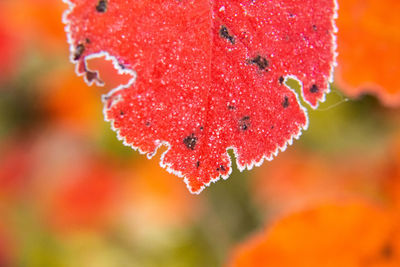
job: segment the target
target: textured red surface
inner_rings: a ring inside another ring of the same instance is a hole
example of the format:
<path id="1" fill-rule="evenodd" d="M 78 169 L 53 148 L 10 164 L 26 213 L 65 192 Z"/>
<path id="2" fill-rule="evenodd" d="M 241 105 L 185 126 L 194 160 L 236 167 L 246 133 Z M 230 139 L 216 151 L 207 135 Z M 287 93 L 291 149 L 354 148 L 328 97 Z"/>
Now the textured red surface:
<path id="1" fill-rule="evenodd" d="M 104 98 L 106 119 L 111 121 L 119 136 L 127 144 L 152 157 L 160 145 L 167 144 L 170 148 L 162 157 L 161 165 L 185 179 L 191 191 L 198 193 L 208 184 L 221 176 L 227 178 L 231 171 L 231 163 L 226 148 L 234 148 L 239 169 L 250 168 L 282 150 L 307 127 L 307 117 L 294 92 L 283 83 L 288 76 L 296 77 L 304 86 L 302 92 L 306 101 L 315 108 L 327 91 L 334 60 L 333 20 L 335 15 L 335 1 L 331 0 L 198 1 L 78 0 L 73 0 L 65 17 L 73 61 L 77 63 L 78 74 L 85 75 L 89 82 L 94 80 L 93 72 L 87 72 L 85 61 L 90 54 L 111 56 L 121 71 L 133 70 L 137 73 L 134 83 L 113 90 Z"/>

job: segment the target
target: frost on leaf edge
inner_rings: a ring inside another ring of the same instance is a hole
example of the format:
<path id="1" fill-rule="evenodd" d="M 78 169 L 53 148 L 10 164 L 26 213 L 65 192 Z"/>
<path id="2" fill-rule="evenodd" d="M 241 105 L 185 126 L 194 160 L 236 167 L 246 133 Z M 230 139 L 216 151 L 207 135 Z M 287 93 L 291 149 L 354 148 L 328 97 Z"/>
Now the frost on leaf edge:
<path id="1" fill-rule="evenodd" d="M 298 94 L 296 91 L 285 84 L 286 87 L 293 92 L 296 97 L 299 106 L 303 111 L 305 115 L 306 121 L 304 125 L 299 125 L 297 133 L 292 134 L 290 139 L 286 140 L 282 146 L 277 145 L 274 151 L 269 155 L 263 154 L 259 161 L 254 160 L 249 164 L 241 165 L 238 161 L 238 155 L 237 148 L 232 146 L 225 149 L 229 159 L 229 171 L 227 175 L 219 175 L 215 177 L 211 177 L 210 181 L 201 186 L 197 191 L 193 191 L 189 183 L 189 178 L 184 175 L 179 171 L 173 169 L 170 164 L 164 162 L 164 157 L 172 146 L 166 141 L 155 140 L 156 146 L 155 150 L 151 152 L 142 151 L 140 148 L 126 142 L 126 138 L 120 135 L 120 130 L 114 126 L 114 120 L 107 118 L 106 113 L 108 109 L 104 104 L 103 111 L 105 121 L 110 122 L 111 128 L 117 135 L 117 139 L 121 141 L 126 146 L 130 147 L 141 154 L 145 154 L 149 160 L 156 154 L 159 148 L 164 145 L 168 148 L 161 156 L 159 165 L 169 172 L 183 179 L 189 191 L 193 194 L 199 194 L 207 187 L 220 180 L 221 176 L 224 180 L 228 179 L 232 172 L 232 160 L 227 151 L 232 150 L 235 158 L 237 167 L 239 171 L 250 170 L 255 166 L 259 167 L 263 164 L 264 160 L 270 161 L 278 155 L 279 151 L 283 152 L 287 149 L 288 145 L 292 145 L 294 139 L 299 139 L 303 130 L 307 130 L 309 125 L 309 121 L 307 109 L 302 105 Z M 332 32 L 331 36 L 332 40 L 331 52 L 333 56 L 330 73 L 328 79 L 328 86 L 321 98 L 317 100 L 316 105 L 312 105 L 309 101 L 305 99 L 303 89 L 304 87 L 301 81 L 294 75 L 285 75 L 284 82 L 290 78 L 295 80 L 301 85 L 300 93 L 303 100 L 314 109 L 318 108 L 318 105 L 326 100 L 326 96 L 330 91 L 330 84 L 334 79 L 334 69 L 337 65 L 337 39 L 336 34 L 338 30 L 334 21 L 338 18 L 338 5 L 337 0 L 332 0 L 334 3 L 334 12 L 331 19 L 332 27 Z M 120 75 L 129 74 L 132 78 L 125 84 L 117 87 L 111 90 L 106 94 L 102 96 L 102 102 L 105 104 L 107 98 L 116 92 L 128 88 L 133 85 L 136 79 L 137 75 L 134 70 L 127 68 L 121 68 L 119 62 L 116 57 L 105 51 L 97 52 L 84 57 L 84 62 L 87 67 L 87 60 L 104 57 L 107 61 L 111 60 L 114 67 Z M 74 60 L 73 55 L 75 48 L 73 44 L 73 40 L 70 29 L 70 21 L 66 18 L 73 10 L 75 6 L 70 0 L 61 0 L 68 5 L 68 9 L 63 14 L 62 21 L 65 25 L 65 31 L 67 35 L 67 41 L 69 45 L 70 57 L 71 63 L 75 64 L 75 71 L 78 76 L 83 76 L 86 83 L 90 86 L 95 82 L 99 87 L 104 85 L 101 80 L 89 81 L 86 77 L 84 72 L 79 72 L 79 60 Z M 98 71 L 93 71 L 98 75 Z M 112 103 L 117 103 L 118 99 Z"/>
<path id="2" fill-rule="evenodd" d="M 303 86 L 301 82 L 294 76 L 288 75 L 291 76 L 289 77 L 294 79 L 301 84 L 301 96 L 305 103 L 306 102 L 313 110 L 317 109 L 320 103 L 324 103 L 326 100 L 326 95 L 330 93 L 331 91 L 331 85 L 334 81 L 334 71 L 338 64 L 337 61 L 338 56 L 337 47 L 337 37 L 338 29 L 336 25 L 336 21 L 338 18 L 338 13 L 339 7 L 338 0 L 332 0 L 334 5 L 334 8 L 333 13 L 331 19 L 331 27 L 332 31 L 331 38 L 331 51 L 330 51 L 333 56 L 330 66 L 330 70 L 329 75 L 327 78 L 328 84 L 326 90 L 323 90 L 324 94 L 323 93 L 322 98 L 318 99 L 315 105 L 312 105 L 304 96 Z"/>

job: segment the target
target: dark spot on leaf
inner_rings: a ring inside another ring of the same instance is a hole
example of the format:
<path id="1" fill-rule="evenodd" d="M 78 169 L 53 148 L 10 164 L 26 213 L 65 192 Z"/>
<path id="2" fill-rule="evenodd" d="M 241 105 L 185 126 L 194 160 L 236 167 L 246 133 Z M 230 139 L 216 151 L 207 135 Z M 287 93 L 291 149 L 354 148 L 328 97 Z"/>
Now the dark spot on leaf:
<path id="1" fill-rule="evenodd" d="M 87 70 L 86 69 L 85 76 L 85 77 L 88 83 L 93 83 L 91 82 L 96 81 L 96 83 L 101 85 L 105 83 L 98 77 L 98 73 L 96 72 L 91 71 Z"/>
<path id="2" fill-rule="evenodd" d="M 313 30 L 316 31 L 317 31 L 317 26 L 316 25 L 312 25 Z"/>
<path id="3" fill-rule="evenodd" d="M 273 124 L 270 128 L 271 130 L 274 129 L 274 125 Z"/>
<path id="4" fill-rule="evenodd" d="M 85 50 L 85 46 L 82 44 L 78 44 L 75 49 L 74 53 L 73 60 L 76 61 L 80 59 Z"/>
<path id="5" fill-rule="evenodd" d="M 200 127 L 201 132 L 204 128 L 203 126 L 200 126 Z"/>
<path id="6" fill-rule="evenodd" d="M 194 150 L 195 147 L 197 142 L 197 137 L 193 134 L 190 135 L 184 138 L 183 142 L 186 146 L 189 149 Z"/>
<path id="7" fill-rule="evenodd" d="M 279 78 L 279 83 L 282 84 L 283 84 L 284 80 L 284 78 L 285 77 L 281 76 Z"/>
<path id="8" fill-rule="evenodd" d="M 250 118 L 249 116 L 245 116 L 239 120 L 239 129 L 243 131 L 246 131 L 250 126 Z"/>
<path id="9" fill-rule="evenodd" d="M 146 121 L 145 126 L 149 127 L 151 124 L 149 121 Z"/>
<path id="10" fill-rule="evenodd" d="M 284 98 L 284 102 L 283 100 L 282 105 L 285 109 L 286 108 L 289 106 L 289 99 L 286 95 Z"/>
<path id="11" fill-rule="evenodd" d="M 226 170 L 226 169 L 224 165 L 220 165 L 220 166 L 216 168 L 216 171 L 220 172 L 218 171 L 225 172 Z"/>
<path id="12" fill-rule="evenodd" d="M 310 87 L 310 92 L 313 93 L 318 93 L 319 91 L 319 87 L 318 89 L 317 85 L 313 84 L 311 88 Z"/>
<path id="13" fill-rule="evenodd" d="M 123 117 L 124 113 L 121 109 L 120 114 L 121 117 L 122 115 Z"/>
<path id="14" fill-rule="evenodd" d="M 381 251 L 382 257 L 383 257 L 387 259 L 391 258 L 392 257 L 394 252 L 393 249 L 392 245 L 389 243 L 387 244 L 385 244 Z"/>
<path id="15" fill-rule="evenodd" d="M 230 110 L 234 110 L 235 108 L 236 107 L 232 105 L 228 105 L 228 109 Z"/>
<path id="16" fill-rule="evenodd" d="M 89 83 L 95 80 L 98 80 L 98 76 L 97 72 L 90 71 L 86 71 L 86 78 Z"/>
<path id="17" fill-rule="evenodd" d="M 125 65 L 124 65 L 121 63 L 118 64 L 121 69 L 125 69 Z"/>
<path id="18" fill-rule="evenodd" d="M 257 65 L 260 70 L 265 70 L 269 65 L 269 63 L 267 59 L 259 55 L 249 60 L 250 63 L 253 64 Z"/>
<path id="19" fill-rule="evenodd" d="M 100 0 L 97 5 L 96 8 L 97 11 L 101 13 L 102 13 L 106 12 L 107 8 L 107 1 L 105 0 Z"/>
<path id="20" fill-rule="evenodd" d="M 225 27 L 227 26 L 221 25 L 221 29 L 220 27 L 219 33 L 220 37 L 221 37 L 228 40 L 233 44 L 235 44 L 235 40 L 234 36 L 230 35 L 228 29 Z"/>
<path id="21" fill-rule="evenodd" d="M 89 38 L 87 38 L 85 39 L 86 43 L 90 44 L 91 42 Z"/>
<path id="22" fill-rule="evenodd" d="M 200 161 L 197 161 L 196 164 L 196 168 L 199 168 L 200 164 Z"/>

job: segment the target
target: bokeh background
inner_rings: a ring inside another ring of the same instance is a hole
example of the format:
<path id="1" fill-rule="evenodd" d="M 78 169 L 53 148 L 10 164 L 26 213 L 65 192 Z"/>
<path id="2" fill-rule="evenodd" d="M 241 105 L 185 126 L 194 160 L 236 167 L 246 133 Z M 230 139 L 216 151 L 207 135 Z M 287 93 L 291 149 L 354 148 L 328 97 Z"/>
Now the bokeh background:
<path id="1" fill-rule="evenodd" d="M 106 87 L 87 86 L 81 77 L 77 77 L 69 60 L 69 53 L 61 17 L 67 6 L 60 0 L 0 0 L 0 267 L 83 266 L 87 267 L 132 266 L 400 266 L 400 98 L 400 2 L 396 0 L 339 0 L 338 66 L 331 93 L 317 111 L 310 110 L 310 127 L 294 144 L 272 161 L 250 171 L 234 171 L 229 179 L 213 184 L 198 196 L 191 195 L 181 179 L 169 174 L 158 165 L 159 155 L 150 160 L 120 143 L 109 124 L 103 121 L 101 95 L 127 79 L 116 74 L 110 63 L 100 61 L 92 62 L 92 68 L 101 69 L 102 79 L 106 81 Z"/>

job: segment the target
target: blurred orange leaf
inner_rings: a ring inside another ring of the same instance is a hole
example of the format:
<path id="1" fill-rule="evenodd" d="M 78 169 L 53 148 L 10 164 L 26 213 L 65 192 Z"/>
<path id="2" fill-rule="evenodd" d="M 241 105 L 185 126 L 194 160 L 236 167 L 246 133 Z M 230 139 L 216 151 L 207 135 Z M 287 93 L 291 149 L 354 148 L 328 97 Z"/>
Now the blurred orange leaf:
<path id="1" fill-rule="evenodd" d="M 399 226 L 390 213 L 366 203 L 356 202 L 342 205 L 338 204 L 329 204 L 292 214 L 278 221 L 266 231 L 243 243 L 236 251 L 229 266 L 236 267 L 269 266 L 305 266 L 309 267 L 316 266 L 338 266 L 342 267 L 365 266 L 397 266 L 400 262 L 400 242 L 398 238 Z"/>
<path id="2" fill-rule="evenodd" d="M 96 131 L 98 130 L 98 126 L 102 121 L 101 119 L 102 113 L 101 94 L 97 88 L 87 86 L 80 78 L 76 76 L 73 70 L 64 68 L 59 69 L 45 75 L 41 83 L 44 93 L 41 104 L 45 107 L 49 115 L 55 122 L 64 126 L 82 133 Z"/>
<path id="3" fill-rule="evenodd" d="M 338 67 L 336 70 L 336 80 L 340 88 L 348 95 L 354 97 L 367 92 L 377 94 L 383 102 L 388 105 L 400 105 L 400 85 L 398 78 L 400 75 L 400 69 L 398 65 L 400 61 L 400 1 L 396 0 L 339 0 L 339 18 L 336 23 L 339 29 L 338 36 Z"/>
<path id="4" fill-rule="evenodd" d="M 66 48 L 63 44 L 66 39 L 63 29 L 64 29 L 61 18 L 63 10 L 66 6 L 62 1 L 54 0 L 2 0 L 1 7 L 4 12 L 3 18 L 8 22 L 8 27 L 15 32 L 18 32 L 21 37 L 28 41 L 31 46 L 34 43 L 38 43 L 49 52 L 49 49 L 58 48 Z"/>

